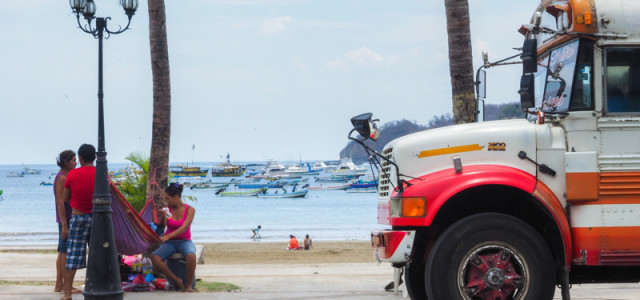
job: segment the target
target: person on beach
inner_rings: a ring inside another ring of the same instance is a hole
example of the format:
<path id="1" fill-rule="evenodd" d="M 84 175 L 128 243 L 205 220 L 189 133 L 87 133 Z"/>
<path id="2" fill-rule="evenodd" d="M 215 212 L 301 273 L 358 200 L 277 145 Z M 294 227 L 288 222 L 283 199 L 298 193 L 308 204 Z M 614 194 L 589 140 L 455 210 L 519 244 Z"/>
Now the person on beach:
<path id="1" fill-rule="evenodd" d="M 53 182 L 53 190 L 55 202 L 56 218 L 58 225 L 59 237 L 57 249 L 58 253 L 56 263 L 56 280 L 54 288 L 54 292 L 63 292 L 63 282 L 65 270 L 67 247 L 67 238 L 62 238 L 63 227 L 68 228 L 72 212 L 71 206 L 63 200 L 63 195 L 64 185 L 69 171 L 75 169 L 77 163 L 75 151 L 70 150 L 65 150 L 58 155 L 57 159 L 57 164 L 60 168 Z M 73 288 L 71 293 L 81 293 L 79 289 Z"/>
<path id="2" fill-rule="evenodd" d="M 299 245 L 298 241 L 295 236 L 291 235 L 290 234 L 290 239 L 289 244 L 287 248 L 289 250 L 300 250 L 301 248 Z"/>
<path id="3" fill-rule="evenodd" d="M 192 288 L 194 280 L 196 264 L 196 249 L 195 245 L 191 240 L 190 227 L 195 215 L 195 209 L 182 201 L 182 197 L 183 185 L 176 183 L 171 183 L 165 190 L 163 195 L 169 208 L 170 216 L 163 210 L 160 219 L 160 225 L 167 228 L 165 233 L 161 238 L 162 243 L 159 248 L 152 253 L 151 258 L 154 269 L 163 274 L 181 291 L 193 292 Z M 182 282 L 182 279 L 174 274 L 163 261 L 178 251 L 185 256 L 186 264 L 186 282 Z"/>
<path id="4" fill-rule="evenodd" d="M 64 293 L 62 300 L 68 300 L 72 299 L 72 285 L 77 269 L 86 268 L 86 247 L 88 242 L 91 229 L 92 219 L 93 198 L 96 168 L 93 164 L 96 157 L 96 151 L 94 146 L 87 144 L 82 144 L 78 151 L 78 156 L 80 161 L 81 167 L 69 171 L 65 181 L 62 196 L 64 202 L 69 203 L 72 208 L 72 213 L 69 227 L 62 226 L 61 238 L 67 239 L 67 251 L 66 268 L 63 281 Z"/>
<path id="5" fill-rule="evenodd" d="M 252 229 L 253 234 L 252 239 L 254 239 L 255 240 L 257 235 L 258 235 L 260 228 L 261 230 L 261 225 L 258 225 L 256 228 Z"/>
<path id="6" fill-rule="evenodd" d="M 309 234 L 306 234 L 305 239 L 303 243 L 304 247 L 304 251 L 305 250 L 313 249 L 312 240 L 310 238 Z"/>

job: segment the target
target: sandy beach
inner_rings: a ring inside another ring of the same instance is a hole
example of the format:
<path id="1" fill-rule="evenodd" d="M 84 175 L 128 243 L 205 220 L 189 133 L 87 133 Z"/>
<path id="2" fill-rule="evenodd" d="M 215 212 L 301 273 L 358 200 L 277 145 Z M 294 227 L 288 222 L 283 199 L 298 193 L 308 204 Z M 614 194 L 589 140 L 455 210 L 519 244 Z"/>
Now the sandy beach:
<path id="1" fill-rule="evenodd" d="M 304 264 L 331 263 L 375 263 L 370 241 L 314 241 L 312 250 L 295 250 L 297 251 L 286 250 L 287 242 L 260 242 L 238 243 L 216 243 L 204 244 L 205 258 L 205 263 L 210 264 Z"/>

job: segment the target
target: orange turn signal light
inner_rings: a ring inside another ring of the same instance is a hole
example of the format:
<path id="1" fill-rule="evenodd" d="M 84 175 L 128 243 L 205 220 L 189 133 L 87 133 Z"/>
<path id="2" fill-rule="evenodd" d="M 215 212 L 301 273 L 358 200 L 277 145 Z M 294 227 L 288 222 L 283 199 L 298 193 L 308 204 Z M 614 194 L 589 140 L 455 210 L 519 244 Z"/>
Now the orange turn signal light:
<path id="1" fill-rule="evenodd" d="M 402 198 L 401 209 L 402 207 L 402 216 L 407 217 L 424 217 L 426 214 L 426 200 L 423 198 L 411 198 Z"/>
<path id="2" fill-rule="evenodd" d="M 591 12 L 587 11 L 584 15 L 585 23 L 586 24 L 588 25 L 592 23 L 592 17 Z"/>

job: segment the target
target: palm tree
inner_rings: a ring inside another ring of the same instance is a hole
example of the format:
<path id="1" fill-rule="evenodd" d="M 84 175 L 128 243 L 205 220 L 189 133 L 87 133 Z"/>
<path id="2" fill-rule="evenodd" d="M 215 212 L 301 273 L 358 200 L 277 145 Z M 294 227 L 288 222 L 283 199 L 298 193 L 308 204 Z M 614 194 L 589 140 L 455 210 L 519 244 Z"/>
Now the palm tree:
<path id="1" fill-rule="evenodd" d="M 164 0 L 148 0 L 149 26 L 149 32 L 151 63 L 153 79 L 153 108 L 152 141 L 150 155 L 149 172 L 146 190 L 147 199 L 154 199 L 156 203 L 161 204 L 162 200 L 160 196 L 162 191 L 168 184 L 168 167 L 170 144 L 170 125 L 171 105 L 170 78 L 165 7 Z"/>
<path id="2" fill-rule="evenodd" d="M 140 211 L 146 202 L 147 176 L 149 168 L 149 158 L 140 153 L 130 153 L 125 159 L 130 161 L 143 171 L 143 174 L 139 174 L 133 170 L 126 175 L 124 181 L 117 185 L 117 187 L 120 191 L 138 212 Z"/>
<path id="3" fill-rule="evenodd" d="M 449 60 L 452 89 L 452 95 L 454 123 L 459 124 L 473 122 L 476 120 L 476 105 L 475 101 L 472 56 L 470 34 L 470 21 L 468 0 L 444 0 L 446 12 L 449 53 Z"/>

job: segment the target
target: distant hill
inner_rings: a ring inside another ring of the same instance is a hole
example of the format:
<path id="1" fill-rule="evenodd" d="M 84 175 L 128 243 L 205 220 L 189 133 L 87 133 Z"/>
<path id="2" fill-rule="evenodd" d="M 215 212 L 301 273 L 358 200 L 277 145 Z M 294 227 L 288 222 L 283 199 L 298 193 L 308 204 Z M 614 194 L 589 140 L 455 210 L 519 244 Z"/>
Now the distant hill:
<path id="1" fill-rule="evenodd" d="M 385 145 L 396 138 L 417 132 L 429 129 L 453 125 L 453 118 L 451 114 L 444 114 L 440 116 L 433 116 L 431 120 L 425 125 L 418 124 L 415 120 L 411 121 L 405 119 L 398 121 L 392 121 L 382 125 L 380 137 L 377 141 L 366 140 L 365 144 L 375 150 L 380 152 Z M 485 105 L 485 118 L 487 121 L 494 120 L 525 118 L 526 114 L 520 110 L 520 103 L 506 103 L 504 104 L 489 104 Z M 368 162 L 368 157 L 363 147 L 352 141 L 350 141 L 340 152 L 340 157 L 351 157 L 354 163 L 363 163 Z"/>

